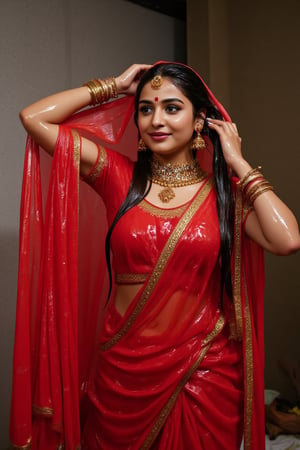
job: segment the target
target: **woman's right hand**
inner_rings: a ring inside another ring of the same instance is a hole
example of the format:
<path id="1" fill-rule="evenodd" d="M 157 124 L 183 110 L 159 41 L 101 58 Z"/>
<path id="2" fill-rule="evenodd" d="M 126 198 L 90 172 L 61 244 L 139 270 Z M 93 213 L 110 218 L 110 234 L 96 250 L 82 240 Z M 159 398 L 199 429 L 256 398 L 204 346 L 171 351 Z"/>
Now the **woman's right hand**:
<path id="1" fill-rule="evenodd" d="M 78 111 L 91 103 L 91 97 L 90 92 L 86 86 L 82 86 L 77 88 L 66 90 L 42 99 L 23 109 L 20 113 L 20 117 L 24 127 L 37 143 L 41 145 L 49 154 L 53 154 L 58 134 L 59 127 L 58 125 L 76 111 Z M 116 78 L 117 89 L 119 94 L 123 94 L 134 95 L 141 75 L 151 66 L 140 64 L 134 64 Z M 98 147 L 94 142 L 86 138 L 82 138 L 81 159 L 81 174 L 86 175 L 94 164 L 98 155 Z"/>
<path id="2" fill-rule="evenodd" d="M 152 65 L 140 64 L 133 64 L 120 75 L 115 78 L 118 91 L 119 94 L 134 95 L 136 91 L 137 86 L 141 77 L 145 71 L 149 69 Z"/>

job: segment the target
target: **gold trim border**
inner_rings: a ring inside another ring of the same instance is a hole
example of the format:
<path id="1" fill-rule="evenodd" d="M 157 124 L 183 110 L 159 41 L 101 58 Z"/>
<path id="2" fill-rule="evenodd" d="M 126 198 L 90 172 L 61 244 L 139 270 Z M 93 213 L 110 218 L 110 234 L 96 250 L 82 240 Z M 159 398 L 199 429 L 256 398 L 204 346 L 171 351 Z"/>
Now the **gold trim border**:
<path id="1" fill-rule="evenodd" d="M 81 147 L 81 138 L 78 132 L 74 130 L 71 130 L 73 141 L 73 158 L 74 164 L 77 170 L 78 176 L 77 186 L 78 194 L 78 206 L 79 204 L 79 181 L 80 181 L 79 177 L 80 167 Z"/>
<path id="2" fill-rule="evenodd" d="M 241 192 L 237 191 L 236 199 L 235 216 L 235 246 L 234 269 L 233 292 L 234 301 L 235 317 L 235 335 L 237 340 L 242 340 L 243 336 L 243 325 L 242 312 L 241 289 L 241 225 L 242 203 L 242 197 Z"/>
<path id="3" fill-rule="evenodd" d="M 73 149 L 74 162 L 79 170 L 80 161 L 81 145 L 81 140 L 80 136 L 78 132 L 74 130 L 72 130 L 73 144 L 74 151 Z"/>
<path id="4" fill-rule="evenodd" d="M 151 446 L 155 440 L 166 421 L 169 414 L 174 406 L 179 394 L 187 382 L 191 377 L 202 361 L 207 353 L 211 345 L 211 341 L 220 333 L 223 328 L 225 321 L 224 316 L 221 314 L 217 321 L 213 330 L 206 337 L 203 342 L 204 346 L 195 362 L 192 365 L 179 382 L 176 388 L 162 409 L 153 427 L 145 440 L 139 450 L 148 450 Z"/>
<path id="5" fill-rule="evenodd" d="M 178 207 L 174 208 L 167 209 L 161 208 L 150 203 L 143 199 L 138 205 L 139 208 L 153 216 L 158 217 L 167 218 L 171 218 L 180 217 L 184 211 L 188 207 L 188 203 Z"/>
<path id="6" fill-rule="evenodd" d="M 48 407 L 44 407 L 36 405 L 32 405 L 32 413 L 35 415 L 39 415 L 46 416 L 48 417 L 53 415 L 53 408 Z"/>
<path id="7" fill-rule="evenodd" d="M 153 271 L 150 276 L 144 288 L 139 300 L 128 319 L 114 336 L 109 340 L 100 346 L 100 351 L 106 351 L 122 339 L 129 330 L 146 304 L 148 299 L 152 293 L 178 241 L 184 230 L 211 190 L 214 184 L 214 183 L 211 177 L 204 185 L 198 194 L 175 227 L 172 233 L 169 237 L 158 259 Z"/>
<path id="8" fill-rule="evenodd" d="M 246 401 L 245 414 L 246 414 L 245 421 L 244 440 L 245 450 L 251 450 L 251 437 L 252 419 L 253 383 L 253 351 L 252 334 L 251 315 L 250 311 L 248 294 L 246 282 L 246 277 L 244 272 L 245 292 L 245 373 L 245 397 Z"/>
<path id="9" fill-rule="evenodd" d="M 118 284 L 137 284 L 144 283 L 147 279 L 149 275 L 148 273 L 118 273 L 120 274 L 115 274 L 115 283 Z"/>
<path id="10" fill-rule="evenodd" d="M 83 180 L 89 184 L 93 184 L 97 179 L 107 163 L 107 153 L 105 149 L 105 148 L 100 145 L 97 145 L 98 151 L 98 155 L 97 160 L 94 166 L 91 170 L 91 172 L 84 177 L 83 176 Z"/>
<path id="11" fill-rule="evenodd" d="M 239 340 L 245 339 L 244 364 L 244 393 L 245 397 L 244 414 L 244 450 L 251 450 L 251 431 L 252 423 L 253 379 L 253 355 L 252 330 L 251 317 L 245 272 L 242 268 L 241 257 L 241 231 L 242 221 L 244 217 L 243 200 L 241 191 L 237 190 L 236 197 L 235 224 L 235 247 L 234 270 L 234 297 L 235 319 L 235 328 L 236 338 Z M 244 309 L 244 318 L 242 312 L 242 288 L 244 289 L 245 302 Z M 244 282 L 244 286 L 242 287 L 242 281 Z"/>

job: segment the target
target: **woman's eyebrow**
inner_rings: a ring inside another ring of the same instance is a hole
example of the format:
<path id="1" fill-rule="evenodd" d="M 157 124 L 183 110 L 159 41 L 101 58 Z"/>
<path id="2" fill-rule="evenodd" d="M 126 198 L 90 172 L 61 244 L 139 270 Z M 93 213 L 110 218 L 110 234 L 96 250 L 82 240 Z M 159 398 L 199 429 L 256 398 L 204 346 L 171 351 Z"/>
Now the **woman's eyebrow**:
<path id="1" fill-rule="evenodd" d="M 185 103 L 180 99 L 178 98 L 166 98 L 161 101 L 162 103 L 179 102 L 183 104 Z M 139 101 L 139 104 L 143 103 L 146 104 L 153 104 L 154 102 L 150 100 L 144 99 L 143 99 Z"/>

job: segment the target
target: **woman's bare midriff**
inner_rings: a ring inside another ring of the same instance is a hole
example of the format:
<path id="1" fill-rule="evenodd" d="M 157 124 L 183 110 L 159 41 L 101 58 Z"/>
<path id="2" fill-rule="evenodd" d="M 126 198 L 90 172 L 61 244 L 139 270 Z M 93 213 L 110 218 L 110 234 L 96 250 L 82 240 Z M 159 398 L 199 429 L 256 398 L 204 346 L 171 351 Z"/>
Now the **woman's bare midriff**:
<path id="1" fill-rule="evenodd" d="M 143 284 L 121 284 L 117 286 L 114 303 L 115 301 L 115 307 L 119 314 L 123 316 L 125 315 L 127 309 L 138 292 L 141 288 L 142 288 Z"/>

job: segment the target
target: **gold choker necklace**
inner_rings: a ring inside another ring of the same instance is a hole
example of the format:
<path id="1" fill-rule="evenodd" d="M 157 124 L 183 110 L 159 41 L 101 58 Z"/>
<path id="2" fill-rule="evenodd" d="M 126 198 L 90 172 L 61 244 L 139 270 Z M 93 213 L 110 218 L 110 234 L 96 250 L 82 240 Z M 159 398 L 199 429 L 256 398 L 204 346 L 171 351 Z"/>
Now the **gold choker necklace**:
<path id="1" fill-rule="evenodd" d="M 186 163 L 176 164 L 170 163 L 164 164 L 156 159 L 152 159 L 152 182 L 164 187 L 164 189 L 159 192 L 158 196 L 163 203 L 167 203 L 176 197 L 173 187 L 180 187 L 195 184 L 201 182 L 205 178 L 206 174 L 202 170 L 197 160 L 195 159 Z"/>

